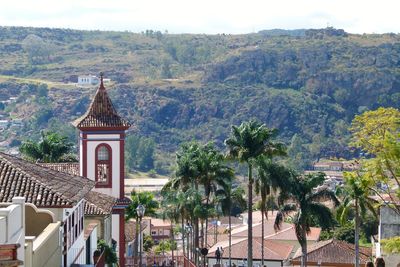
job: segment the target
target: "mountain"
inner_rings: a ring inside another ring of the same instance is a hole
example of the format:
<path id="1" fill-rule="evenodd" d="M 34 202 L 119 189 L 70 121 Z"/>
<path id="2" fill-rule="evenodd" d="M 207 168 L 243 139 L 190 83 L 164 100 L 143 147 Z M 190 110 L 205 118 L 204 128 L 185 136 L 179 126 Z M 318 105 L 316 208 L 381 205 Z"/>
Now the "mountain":
<path id="1" fill-rule="evenodd" d="M 214 142 L 223 149 L 223 141 L 230 132 L 230 127 L 253 117 L 280 130 L 280 138 L 288 144 L 292 165 L 303 169 L 313 160 L 323 157 L 354 157 L 358 154 L 347 147 L 349 135 L 348 127 L 355 114 L 382 106 L 400 107 L 400 35 L 392 34 L 353 35 L 339 29 L 268 30 L 250 34 L 235 35 L 171 34 L 150 30 L 141 33 L 90 31 L 62 29 L 12 27 L 0 27 L 0 96 L 1 101 L 17 96 L 16 102 L 6 104 L 2 117 L 23 118 L 26 124 L 24 129 L 12 127 L 3 132 L 4 140 L 10 141 L 37 135 L 39 129 L 51 128 L 63 131 L 74 139 L 74 130 L 64 123 L 71 121 L 85 111 L 96 88 L 78 88 L 71 84 L 82 74 L 96 74 L 103 70 L 112 83 L 107 87 L 118 110 L 134 124 L 132 133 L 144 137 L 151 137 L 156 141 L 158 154 L 156 168 L 165 169 L 173 159 L 173 154 L 181 142 L 195 139 Z"/>

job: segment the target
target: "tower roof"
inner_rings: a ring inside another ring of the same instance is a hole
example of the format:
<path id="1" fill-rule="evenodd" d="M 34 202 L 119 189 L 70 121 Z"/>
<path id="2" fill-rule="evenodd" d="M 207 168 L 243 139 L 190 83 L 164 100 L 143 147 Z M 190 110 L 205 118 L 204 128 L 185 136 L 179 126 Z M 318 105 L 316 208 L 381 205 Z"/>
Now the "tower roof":
<path id="1" fill-rule="evenodd" d="M 128 121 L 120 117 L 115 109 L 109 96 L 108 95 L 103 83 L 103 75 L 101 72 L 100 77 L 100 85 L 92 101 L 88 110 L 84 115 L 73 122 L 74 126 L 80 129 L 91 128 L 118 128 L 127 129 L 131 126 Z"/>

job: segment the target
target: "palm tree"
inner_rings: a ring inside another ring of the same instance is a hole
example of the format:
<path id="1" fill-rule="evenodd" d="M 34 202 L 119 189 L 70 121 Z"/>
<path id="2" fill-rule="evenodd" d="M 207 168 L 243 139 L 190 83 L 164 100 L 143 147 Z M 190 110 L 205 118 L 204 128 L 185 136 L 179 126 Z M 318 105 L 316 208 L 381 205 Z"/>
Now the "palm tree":
<path id="1" fill-rule="evenodd" d="M 236 205 L 242 209 L 246 209 L 246 201 L 244 197 L 245 193 L 244 189 L 240 187 L 232 188 L 232 184 L 230 184 L 225 187 L 217 190 L 216 195 L 218 196 L 218 200 L 221 207 L 222 213 L 226 216 L 230 216 L 228 217 L 229 239 L 229 266 L 232 267 L 231 260 L 231 250 L 232 232 L 231 225 L 232 207 Z"/>
<path id="2" fill-rule="evenodd" d="M 264 215 L 268 220 L 268 207 L 267 202 L 269 197 L 272 197 L 271 193 L 279 188 L 279 189 L 284 190 L 288 186 L 290 182 L 291 174 L 289 170 L 282 166 L 278 164 L 273 162 L 271 158 L 265 157 L 259 157 L 256 162 L 258 179 L 255 182 L 255 192 L 261 196 L 260 207 L 262 218 L 262 225 L 261 223 L 262 231 L 262 243 L 261 241 L 262 249 L 261 247 L 262 267 L 264 264 Z"/>
<path id="3" fill-rule="evenodd" d="M 231 184 L 234 176 L 233 170 L 229 167 L 225 165 L 225 160 L 223 154 L 216 150 L 214 146 L 210 143 L 200 147 L 199 159 L 197 162 L 199 165 L 198 169 L 199 171 L 199 183 L 203 185 L 206 201 L 205 205 L 210 211 L 210 199 L 211 195 L 217 191 L 217 188 L 224 188 Z M 207 244 L 208 230 L 208 220 L 209 216 L 206 216 L 205 221 L 204 245 L 205 248 Z"/>
<path id="4" fill-rule="evenodd" d="M 170 186 L 176 189 L 180 189 L 185 192 L 192 187 L 195 191 L 204 192 L 204 199 L 201 198 L 202 206 L 200 202 L 199 205 L 195 206 L 193 219 L 194 225 L 195 240 L 194 244 L 197 249 L 199 246 L 199 220 L 201 221 L 202 229 L 205 221 L 206 229 L 202 240 L 205 247 L 207 244 L 207 238 L 208 218 L 214 213 L 214 209 L 210 202 L 212 196 L 219 187 L 224 187 L 232 182 L 233 173 L 232 169 L 228 167 L 224 164 L 224 156 L 210 143 L 205 145 L 199 144 L 197 141 L 183 144 L 177 154 L 176 170 L 174 179 L 171 181 Z"/>
<path id="5" fill-rule="evenodd" d="M 365 218 L 368 210 L 377 218 L 377 215 L 374 206 L 375 201 L 369 197 L 369 191 L 365 183 L 365 179 L 361 179 L 361 177 L 355 172 L 345 172 L 344 175 L 345 182 L 344 191 L 344 198 L 340 206 L 337 211 L 337 218 L 340 223 L 343 224 L 348 221 L 348 215 L 350 211 L 354 209 L 355 213 L 354 219 L 355 235 L 355 266 L 359 267 L 359 239 L 360 217 Z"/>
<path id="6" fill-rule="evenodd" d="M 281 191 L 279 198 L 282 206 L 276 217 L 275 224 L 275 228 L 279 230 L 285 216 L 294 212 L 293 218 L 293 222 L 295 229 L 296 236 L 301 247 L 302 252 L 301 257 L 301 267 L 307 267 L 307 235 L 310 231 L 310 226 L 313 219 L 316 219 L 321 227 L 325 229 L 333 227 L 334 219 L 330 209 L 321 203 L 321 201 L 332 200 L 336 207 L 339 203 L 339 202 L 335 195 L 335 193 L 326 187 L 320 186 L 324 181 L 324 173 L 312 174 L 301 176 L 292 173 L 291 185 L 287 191 Z"/>
<path id="7" fill-rule="evenodd" d="M 285 153 L 284 144 L 272 142 L 272 140 L 277 134 L 277 130 L 267 128 L 265 125 L 253 120 L 243 123 L 239 126 L 232 126 L 231 136 L 224 141 L 228 149 L 227 158 L 235 159 L 242 163 L 246 163 L 248 167 L 248 238 L 249 242 L 248 249 L 248 257 L 247 261 L 249 267 L 253 267 L 252 246 L 252 219 L 253 179 L 252 170 L 255 159 L 262 155 L 267 155 L 271 157 L 275 155 L 284 155 Z"/>
<path id="8" fill-rule="evenodd" d="M 155 216 L 157 210 L 159 206 L 158 202 L 154 199 L 154 195 L 150 192 L 137 192 L 133 189 L 131 192 L 131 198 L 132 202 L 130 204 L 126 209 L 126 213 L 125 219 L 128 220 L 134 218 L 135 218 L 136 222 L 136 227 L 135 231 L 136 235 L 134 246 L 134 251 L 136 257 L 138 253 L 138 249 L 139 243 L 138 245 L 139 227 L 139 218 L 136 209 L 141 203 L 145 208 L 145 212 L 144 216 Z"/>
<path id="9" fill-rule="evenodd" d="M 76 161 L 76 159 L 71 153 L 73 149 L 73 143 L 69 142 L 67 137 L 61 136 L 55 132 L 46 132 L 42 131 L 40 140 L 37 142 L 30 140 L 23 142 L 20 148 L 20 150 L 24 157 L 32 161 L 37 161 L 46 163 L 63 162 L 67 162 Z"/>
<path id="10" fill-rule="evenodd" d="M 176 167 L 175 176 L 171 183 L 171 187 L 178 189 L 178 188 L 185 192 L 192 189 L 196 192 L 198 192 L 199 181 L 200 177 L 200 171 L 199 169 L 201 165 L 200 160 L 201 162 L 200 152 L 201 154 L 200 144 L 196 142 L 190 142 L 182 145 L 178 152 L 176 154 Z M 190 217 L 193 219 L 194 229 L 194 247 L 199 247 L 199 220 L 195 217 Z M 197 256 L 195 259 L 197 263 Z"/>
<path id="11" fill-rule="evenodd" d="M 180 218 L 184 214 L 181 209 L 181 206 L 179 201 L 180 199 L 177 194 L 178 193 L 174 190 L 165 190 L 161 192 L 162 196 L 161 207 L 161 213 L 163 220 L 169 219 L 171 223 L 171 244 L 175 244 L 174 232 L 173 223 L 179 223 Z M 171 246 L 172 259 L 174 259 L 174 248 L 175 247 Z M 174 261 L 173 264 L 174 266 Z"/>

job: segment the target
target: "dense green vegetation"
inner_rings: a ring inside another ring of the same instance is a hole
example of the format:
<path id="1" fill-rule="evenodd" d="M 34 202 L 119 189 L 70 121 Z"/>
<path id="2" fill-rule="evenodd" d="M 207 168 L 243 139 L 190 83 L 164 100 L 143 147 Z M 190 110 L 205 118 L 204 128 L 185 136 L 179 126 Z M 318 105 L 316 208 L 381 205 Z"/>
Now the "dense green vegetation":
<path id="1" fill-rule="evenodd" d="M 142 33 L 86 31 L 40 28 L 0 27 L 0 58 L 2 65 L 0 76 L 0 99 L 5 100 L 11 96 L 19 97 L 16 102 L 5 105 L 4 115 L 23 119 L 26 123 L 25 129 L 14 129 L 3 134 L 9 139 L 17 138 L 12 133 L 28 133 L 23 136 L 37 138 L 38 129 L 49 128 L 63 130 L 73 141 L 76 137 L 72 128 L 64 125 L 84 113 L 94 93 L 94 88 L 77 88 L 65 82 L 77 82 L 77 75 L 102 72 L 115 83 L 108 87 L 115 104 L 121 113 L 134 123 L 135 135 L 146 138 L 152 138 L 155 142 L 154 168 L 161 172 L 168 172 L 172 163 L 170 156 L 182 142 L 196 139 L 204 141 L 215 140 L 215 144 L 221 148 L 231 126 L 254 117 L 281 132 L 279 138 L 288 145 L 289 161 L 293 167 L 300 169 L 309 166 L 310 162 L 321 157 L 338 157 L 350 158 L 358 154 L 360 150 L 350 150 L 347 146 L 349 135 L 348 127 L 355 114 L 382 106 L 398 107 L 400 103 L 400 71 L 400 36 L 394 34 L 372 35 L 354 35 L 333 29 L 285 31 L 275 30 L 243 35 L 178 35 L 149 30 Z M 46 95 L 38 89 L 40 83 L 47 84 L 50 89 Z M 145 163 L 141 169 L 152 169 L 151 164 Z M 135 163 L 129 168 L 136 168 L 142 163 Z"/>

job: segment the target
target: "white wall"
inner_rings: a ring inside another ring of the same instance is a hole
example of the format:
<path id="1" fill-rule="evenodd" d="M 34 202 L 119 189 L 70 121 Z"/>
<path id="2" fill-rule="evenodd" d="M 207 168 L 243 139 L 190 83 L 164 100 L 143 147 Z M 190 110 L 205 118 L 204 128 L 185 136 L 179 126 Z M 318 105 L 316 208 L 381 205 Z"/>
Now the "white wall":
<path id="1" fill-rule="evenodd" d="M 113 214 L 112 217 L 112 222 L 111 227 L 112 231 L 111 236 L 112 234 L 112 239 L 114 239 L 117 243 L 117 248 L 116 250 L 118 254 L 119 248 L 119 233 L 120 229 L 119 224 L 120 217 L 119 214 Z"/>
<path id="2" fill-rule="evenodd" d="M 95 190 L 102 193 L 118 198 L 119 198 L 120 194 L 120 134 L 88 134 L 87 141 L 87 178 L 95 181 L 95 151 L 97 146 L 101 144 L 107 144 L 111 147 L 112 151 L 112 188 L 96 188 Z"/>
<path id="3" fill-rule="evenodd" d="M 25 245 L 25 201 L 24 197 L 14 197 L 12 200 L 12 205 L 11 203 L 4 205 L 4 207 L 0 209 L 0 244 L 20 244 L 20 246 L 17 250 L 17 258 L 23 262 L 25 258 L 24 243 Z"/>

